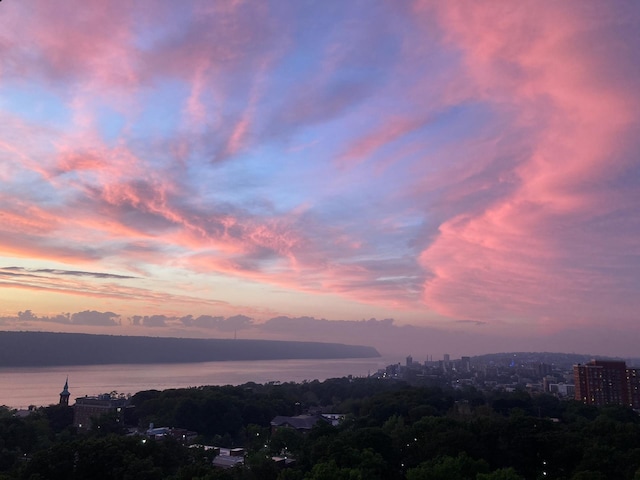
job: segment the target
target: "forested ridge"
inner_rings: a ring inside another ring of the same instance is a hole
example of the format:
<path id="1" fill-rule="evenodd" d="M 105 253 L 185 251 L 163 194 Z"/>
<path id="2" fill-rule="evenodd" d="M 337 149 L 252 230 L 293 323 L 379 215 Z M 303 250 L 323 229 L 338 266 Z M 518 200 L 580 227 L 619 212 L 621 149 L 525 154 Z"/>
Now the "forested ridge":
<path id="1" fill-rule="evenodd" d="M 101 335 L 66 333 L 32 332 L 6 332 L 0 332 L 0 367 L 31 366 L 119 364 L 180 363 L 239 360 L 309 359 L 350 358 L 364 358 L 380 356 L 374 347 L 331 343 L 235 339 L 204 339 Z"/>
<path id="2" fill-rule="evenodd" d="M 199 448 L 187 448 L 169 439 L 162 441 L 142 441 L 140 436 L 124 436 L 124 426 L 108 416 L 99 419 L 88 434 L 79 434 L 71 428 L 72 408 L 57 405 L 43 408 L 24 418 L 16 418 L 8 408 L 0 412 L 0 479 L 111 479 L 292 480 L 452 480 L 508 480 L 549 478 L 559 480 L 640 480 L 640 417 L 630 409 L 616 406 L 596 408 L 546 395 L 532 396 L 525 392 L 481 392 L 472 388 L 458 390 L 415 386 L 393 381 L 345 378 L 317 382 L 211 387 L 139 392 L 130 399 L 134 408 L 128 412 L 127 423 L 145 428 L 151 423 L 197 430 L 199 443 L 229 447 L 244 446 L 247 452 L 245 466 L 222 471 L 211 467 L 211 453 Z M 307 435 L 288 428 L 270 432 L 270 420 L 277 415 L 292 415 L 314 409 L 345 414 L 345 419 L 335 427 L 320 421 Z M 281 469 L 270 458 L 274 455 L 287 455 L 298 460 L 293 467 Z"/>

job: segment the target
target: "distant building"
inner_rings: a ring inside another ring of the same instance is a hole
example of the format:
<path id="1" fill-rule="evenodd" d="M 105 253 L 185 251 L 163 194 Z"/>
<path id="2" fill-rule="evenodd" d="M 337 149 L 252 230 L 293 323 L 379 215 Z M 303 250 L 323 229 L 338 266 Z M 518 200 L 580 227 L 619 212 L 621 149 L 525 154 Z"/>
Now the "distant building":
<path id="1" fill-rule="evenodd" d="M 471 370 L 471 358 L 468 356 L 462 356 L 461 359 L 460 363 L 461 369 L 463 372 L 470 372 Z"/>
<path id="2" fill-rule="evenodd" d="M 606 405 L 625 405 L 634 408 L 640 408 L 640 374 L 639 369 L 627 368 L 624 361 L 613 361 L 593 360 L 583 365 L 579 364 L 574 366 L 575 399 L 589 405 L 601 406 Z"/>
<path id="3" fill-rule="evenodd" d="M 217 448 L 217 455 L 213 458 L 212 465 L 215 467 L 223 469 L 229 469 L 238 466 L 244 465 L 244 456 L 245 452 L 243 448 L 234 448 L 230 449 L 224 448 Z"/>
<path id="4" fill-rule="evenodd" d="M 552 366 L 548 364 L 544 363 L 538 363 L 535 367 L 535 369 L 537 376 L 542 377 L 549 375 L 552 373 Z"/>
<path id="5" fill-rule="evenodd" d="M 67 378 L 64 385 L 63 390 L 60 394 L 59 404 L 62 405 L 68 406 L 69 404 L 70 393 L 68 389 L 68 376 Z"/>
<path id="6" fill-rule="evenodd" d="M 553 394 L 559 397 L 566 397 L 571 398 L 571 397 L 575 398 L 575 385 L 571 384 L 557 383 L 547 383 L 546 392 Z"/>
<path id="7" fill-rule="evenodd" d="M 89 397 L 89 396 L 77 398 L 74 405 L 74 426 L 81 430 L 88 430 L 93 425 L 93 420 L 107 414 L 114 414 L 117 422 L 124 422 L 124 411 L 129 403 L 129 399 L 114 397 L 108 393 L 102 395 Z"/>
<path id="8" fill-rule="evenodd" d="M 167 427 L 154 427 L 152 423 L 146 433 L 147 437 L 154 440 L 162 440 L 167 437 L 171 437 L 183 445 L 192 445 L 197 436 L 197 432 L 187 430 L 187 429 Z"/>
<path id="9" fill-rule="evenodd" d="M 338 425 L 344 420 L 345 416 L 345 414 L 335 413 L 322 413 L 321 416 L 329 423 L 333 426 L 337 426 Z"/>
<path id="10" fill-rule="evenodd" d="M 411 367 L 413 363 L 413 360 L 411 355 L 410 355 L 406 357 L 406 367 Z"/>
<path id="11" fill-rule="evenodd" d="M 36 407 L 34 405 L 30 405 L 27 409 L 19 409 L 15 411 L 14 416 L 18 418 L 25 418 L 30 415 L 34 413 L 36 411 Z"/>
<path id="12" fill-rule="evenodd" d="M 225 455 L 221 454 L 214 457 L 212 461 L 212 464 L 214 467 L 226 470 L 235 467 L 244 465 L 244 456 L 239 456 Z"/>
<path id="13" fill-rule="evenodd" d="M 271 422 L 272 433 L 274 433 L 281 428 L 291 428 L 303 432 L 309 432 L 320 420 L 331 424 L 332 420 L 326 418 L 321 415 L 300 415 L 291 417 L 287 416 L 276 416 Z"/>
<path id="14" fill-rule="evenodd" d="M 640 369 L 634 368 L 627 368 L 627 377 L 630 400 L 630 406 L 635 409 L 640 409 Z"/>

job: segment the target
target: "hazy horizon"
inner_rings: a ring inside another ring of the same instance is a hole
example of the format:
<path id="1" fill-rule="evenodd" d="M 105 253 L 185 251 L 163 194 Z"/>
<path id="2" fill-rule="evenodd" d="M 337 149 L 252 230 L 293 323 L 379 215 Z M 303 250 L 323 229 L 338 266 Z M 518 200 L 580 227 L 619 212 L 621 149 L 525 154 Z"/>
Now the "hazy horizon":
<path id="1" fill-rule="evenodd" d="M 623 1 L 446 2 L 415 0 L 403 2 L 169 1 L 57 2 L 0 2 L 0 330 L 31 330 L 162 336 L 296 340 L 371 345 L 384 355 L 457 356 L 512 351 L 547 351 L 628 357 L 640 357 L 640 137 L 640 4 Z"/>

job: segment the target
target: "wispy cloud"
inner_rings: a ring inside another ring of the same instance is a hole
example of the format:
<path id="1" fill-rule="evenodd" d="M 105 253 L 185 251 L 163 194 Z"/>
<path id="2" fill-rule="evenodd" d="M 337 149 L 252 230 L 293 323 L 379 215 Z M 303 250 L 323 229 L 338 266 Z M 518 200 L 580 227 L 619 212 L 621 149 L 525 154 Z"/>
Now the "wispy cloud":
<path id="1" fill-rule="evenodd" d="M 512 119 L 501 135 L 512 139 L 500 141 L 489 155 L 499 159 L 517 144 L 523 160 L 502 166 L 499 178 L 484 175 L 487 186 L 494 190 L 495 182 L 509 181 L 513 186 L 494 196 L 482 211 L 463 211 L 440 225 L 438 237 L 421 255 L 423 265 L 435 274 L 425 285 L 425 301 L 444 314 L 492 321 L 496 318 L 542 322 L 550 314 L 560 322 L 599 322 L 608 311 L 625 315 L 637 306 L 627 289 L 629 279 L 614 253 L 633 228 L 624 228 L 604 239 L 600 221 L 628 210 L 636 195 L 623 186 L 624 195 L 610 191 L 610 186 L 630 164 L 624 140 L 638 122 L 633 111 L 639 100 L 628 83 L 619 81 L 615 66 L 621 58 L 615 46 L 620 19 L 607 13 L 596 22 L 590 8 L 567 9 L 562 6 L 542 10 L 531 24 L 531 10 L 523 6 L 505 11 L 504 6 L 462 8 L 452 5 L 439 9 L 448 40 L 462 48 L 469 85 L 478 102 L 500 101 L 493 108 Z M 587 32 L 595 27 L 601 48 L 597 53 L 588 47 L 595 38 Z M 488 18 L 502 18 L 498 28 L 489 27 Z M 611 303 L 602 299 L 613 294 L 619 298 Z M 610 119 L 603 126 L 601 118 Z"/>
<path id="2" fill-rule="evenodd" d="M 221 330 L 231 316 L 248 315 L 250 328 L 278 315 L 342 318 L 395 317 L 400 324 L 447 325 L 457 331 L 481 322 L 489 333 L 508 325 L 514 332 L 552 332 L 578 325 L 598 326 L 605 317 L 636 331 L 640 223 L 638 157 L 640 58 L 637 37 L 640 13 L 635 4 L 586 1 L 576 5 L 524 1 L 517 4 L 421 1 L 369 4 L 355 2 L 284 5 L 280 2 L 196 1 L 177 6 L 149 1 L 88 5 L 75 0 L 59 5 L 37 0 L 28 4 L 4 1 L 0 18 L 0 250 L 5 268 L 0 270 L 0 298 L 18 309 L 41 307 L 50 313 L 64 300 L 80 311 L 117 311 L 130 318 L 144 309 L 149 328 Z"/>
<path id="3" fill-rule="evenodd" d="M 4 272 L 21 272 L 14 275 L 21 275 L 23 271 L 28 274 L 35 273 L 41 273 L 57 275 L 83 276 L 106 279 L 110 278 L 113 279 L 133 279 L 137 277 L 131 276 L 114 274 L 97 272 L 76 271 L 52 269 L 32 269 L 21 267 L 0 267 L 0 275 Z"/>

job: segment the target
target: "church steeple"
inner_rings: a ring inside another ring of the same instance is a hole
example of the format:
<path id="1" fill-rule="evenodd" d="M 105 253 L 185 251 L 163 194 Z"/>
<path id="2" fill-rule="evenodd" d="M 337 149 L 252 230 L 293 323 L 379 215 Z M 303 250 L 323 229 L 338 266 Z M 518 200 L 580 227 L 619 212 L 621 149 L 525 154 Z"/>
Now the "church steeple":
<path id="1" fill-rule="evenodd" d="M 59 403 L 62 405 L 68 406 L 69 402 L 70 393 L 68 389 L 68 376 L 65 382 L 63 390 L 60 394 L 60 399 Z"/>

